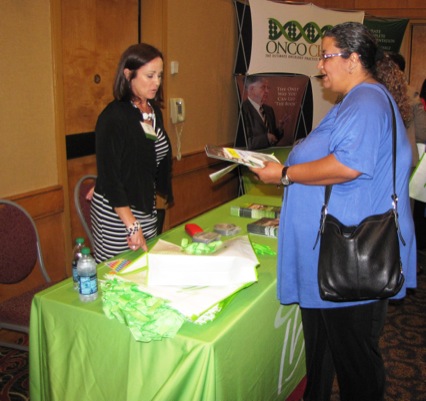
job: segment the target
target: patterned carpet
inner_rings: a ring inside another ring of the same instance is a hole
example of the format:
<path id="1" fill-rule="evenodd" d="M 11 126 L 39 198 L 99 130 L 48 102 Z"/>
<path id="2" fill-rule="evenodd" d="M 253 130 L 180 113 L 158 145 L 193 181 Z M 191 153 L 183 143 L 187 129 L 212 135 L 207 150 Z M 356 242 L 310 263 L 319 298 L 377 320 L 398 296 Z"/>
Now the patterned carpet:
<path id="1" fill-rule="evenodd" d="M 29 386 L 28 363 L 28 354 L 27 352 L 4 347 L 0 347 L 0 401 L 29 401 Z M 0 330 L 0 338 L 9 341 L 13 341 L 20 344 L 28 345 L 28 337 L 24 334 Z"/>
<path id="2" fill-rule="evenodd" d="M 417 289 L 408 296 L 402 303 L 390 305 L 384 332 L 381 342 L 383 354 L 387 371 L 387 388 L 385 401 L 426 401 L 426 272 L 418 276 L 419 281 Z M 0 401 L 29 401 L 28 353 L 3 347 L 0 347 Z M 336 384 L 334 388 L 331 401 L 340 401 Z M 26 336 L 18 335 L 15 339 L 20 342 L 27 341 Z M 0 329 L 0 337 L 13 335 Z M 110 400 L 96 400 L 100 401 L 112 401 Z"/>
<path id="3" fill-rule="evenodd" d="M 426 273 L 424 272 L 418 276 L 418 288 L 410 293 L 400 304 L 389 304 L 387 320 L 381 340 L 382 353 L 387 373 L 387 385 L 385 401 L 426 401 Z M 339 401 L 338 389 L 335 383 L 331 401 Z"/>
<path id="4" fill-rule="evenodd" d="M 405 401 L 426 401 L 426 276 L 424 272 L 418 276 L 418 287 L 414 292 L 409 294 L 401 304 L 389 305 L 388 319 L 381 342 L 387 373 L 388 384 L 386 401 L 396 400 Z"/>

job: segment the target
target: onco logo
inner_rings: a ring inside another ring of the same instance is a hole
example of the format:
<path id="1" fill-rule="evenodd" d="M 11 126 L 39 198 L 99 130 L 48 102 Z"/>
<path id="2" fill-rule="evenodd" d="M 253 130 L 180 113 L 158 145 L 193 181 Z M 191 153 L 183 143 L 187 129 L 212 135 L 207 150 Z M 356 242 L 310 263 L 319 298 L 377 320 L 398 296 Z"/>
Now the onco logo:
<path id="1" fill-rule="evenodd" d="M 317 41 L 321 39 L 325 31 L 333 27 L 331 25 L 327 25 L 321 28 L 314 22 L 308 22 L 303 28 L 299 22 L 293 20 L 281 25 L 279 21 L 273 18 L 269 18 L 269 34 L 268 36 L 270 40 L 278 40 L 282 36 L 290 42 L 294 42 L 298 41 L 303 37 L 307 43 L 312 44 L 316 43 Z"/>
<path id="2" fill-rule="evenodd" d="M 316 43 L 322 39 L 324 32 L 331 28 L 331 25 L 327 25 L 321 28 L 314 22 L 308 22 L 304 27 L 298 22 L 293 20 L 289 21 L 283 25 L 277 20 L 273 18 L 268 19 L 269 25 L 269 33 L 268 38 L 269 40 L 266 45 L 266 51 L 270 54 L 277 54 L 281 53 L 293 56 L 299 56 L 320 57 L 320 43 Z M 277 41 L 281 38 L 285 40 Z M 304 39 L 303 42 L 299 40 Z"/>

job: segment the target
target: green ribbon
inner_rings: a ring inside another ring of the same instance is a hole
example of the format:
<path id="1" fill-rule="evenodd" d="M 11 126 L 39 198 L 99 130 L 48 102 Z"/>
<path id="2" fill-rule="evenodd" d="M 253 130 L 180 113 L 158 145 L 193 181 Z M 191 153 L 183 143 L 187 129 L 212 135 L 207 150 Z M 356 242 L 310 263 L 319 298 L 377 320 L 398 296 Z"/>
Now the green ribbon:
<path id="1" fill-rule="evenodd" d="M 214 241 L 209 243 L 193 242 L 189 243 L 189 239 L 185 238 L 181 240 L 181 246 L 185 252 L 191 254 L 196 255 L 207 254 L 211 254 L 215 252 L 223 245 L 223 241 Z"/>
<path id="2" fill-rule="evenodd" d="M 269 246 L 251 242 L 252 246 L 254 250 L 257 255 L 266 255 L 275 256 L 277 253 Z"/>
<path id="3" fill-rule="evenodd" d="M 136 341 L 147 342 L 154 340 L 162 340 L 163 338 L 174 337 L 185 321 L 184 316 L 174 309 L 167 305 L 167 301 L 152 296 L 139 290 L 136 284 L 115 278 L 101 281 L 103 308 L 105 315 L 110 319 L 116 319 L 121 323 L 127 325 Z"/>

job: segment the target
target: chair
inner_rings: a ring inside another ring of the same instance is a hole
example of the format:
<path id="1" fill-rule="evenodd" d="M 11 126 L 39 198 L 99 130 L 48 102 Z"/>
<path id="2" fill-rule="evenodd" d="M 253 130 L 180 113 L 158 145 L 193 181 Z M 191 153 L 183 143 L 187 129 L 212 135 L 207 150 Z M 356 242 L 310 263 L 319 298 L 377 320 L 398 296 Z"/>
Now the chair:
<path id="1" fill-rule="evenodd" d="M 45 283 L 21 294 L 15 296 L 0 303 L 0 328 L 26 333 L 29 331 L 31 304 L 34 294 L 51 285 L 51 280 L 45 268 L 38 232 L 33 219 L 25 209 L 16 203 L 8 200 L 0 199 L 0 246 L 1 250 L 0 261 L 0 283 L 8 285 L 24 282 L 36 267 L 37 262 L 43 276 Z M 28 346 L 4 341 L 0 341 L 0 345 L 27 351 Z"/>
<path id="2" fill-rule="evenodd" d="M 86 234 L 91 245 L 91 249 L 94 249 L 94 242 L 92 232 L 91 220 L 90 213 L 91 201 L 86 199 L 86 196 L 89 190 L 93 188 L 96 182 L 97 176 L 93 175 L 85 175 L 79 179 L 74 189 L 74 201 L 78 216 Z"/>
<path id="3" fill-rule="evenodd" d="M 161 208 L 158 208 L 157 211 L 157 235 L 160 235 L 163 231 L 164 222 L 165 220 L 165 216 L 166 210 Z"/>

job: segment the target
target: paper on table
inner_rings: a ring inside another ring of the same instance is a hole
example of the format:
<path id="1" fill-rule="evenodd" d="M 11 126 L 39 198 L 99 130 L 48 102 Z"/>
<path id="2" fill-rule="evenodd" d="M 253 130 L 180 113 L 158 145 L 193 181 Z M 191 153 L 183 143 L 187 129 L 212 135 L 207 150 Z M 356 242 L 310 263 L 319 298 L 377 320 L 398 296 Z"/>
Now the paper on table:
<path id="1" fill-rule="evenodd" d="M 180 312 L 188 319 L 195 321 L 201 316 L 208 311 L 243 288 L 247 287 L 257 281 L 257 274 L 256 267 L 258 263 L 257 257 L 247 236 L 241 236 L 225 242 L 233 245 L 222 250 L 230 252 L 229 249 L 234 253 L 239 249 L 237 253 L 245 255 L 242 258 L 246 264 L 249 263 L 252 267 L 253 275 L 244 275 L 245 278 L 241 281 L 232 283 L 228 282 L 222 285 L 148 285 L 148 266 L 141 270 L 127 273 L 118 273 L 110 276 L 135 283 L 141 291 L 158 298 L 164 299 L 169 302 L 169 306 Z M 159 240 L 162 241 L 160 248 L 166 255 L 170 256 L 172 263 L 177 259 L 176 251 L 186 260 L 195 260 L 200 263 L 200 258 L 205 255 L 183 255 L 180 247 L 165 241 Z M 223 257 L 210 255 L 212 259 L 216 258 L 216 263 L 212 266 L 220 267 L 223 261 Z"/>
<path id="2" fill-rule="evenodd" d="M 213 254 L 201 255 L 189 255 L 184 253 L 180 247 L 160 239 L 151 250 L 148 255 L 148 285 L 217 286 L 240 285 L 258 280 L 256 268 L 259 262 L 247 235 L 233 238 L 223 243 L 222 247 Z"/>
<path id="3" fill-rule="evenodd" d="M 135 283 L 141 291 L 151 295 L 168 301 L 170 307 L 178 311 L 189 320 L 195 321 L 202 315 L 213 307 L 243 288 L 244 288 L 254 283 L 238 284 L 226 286 L 157 286 L 147 285 L 147 270 L 141 272 L 122 275 L 118 275 L 121 279 Z"/>

